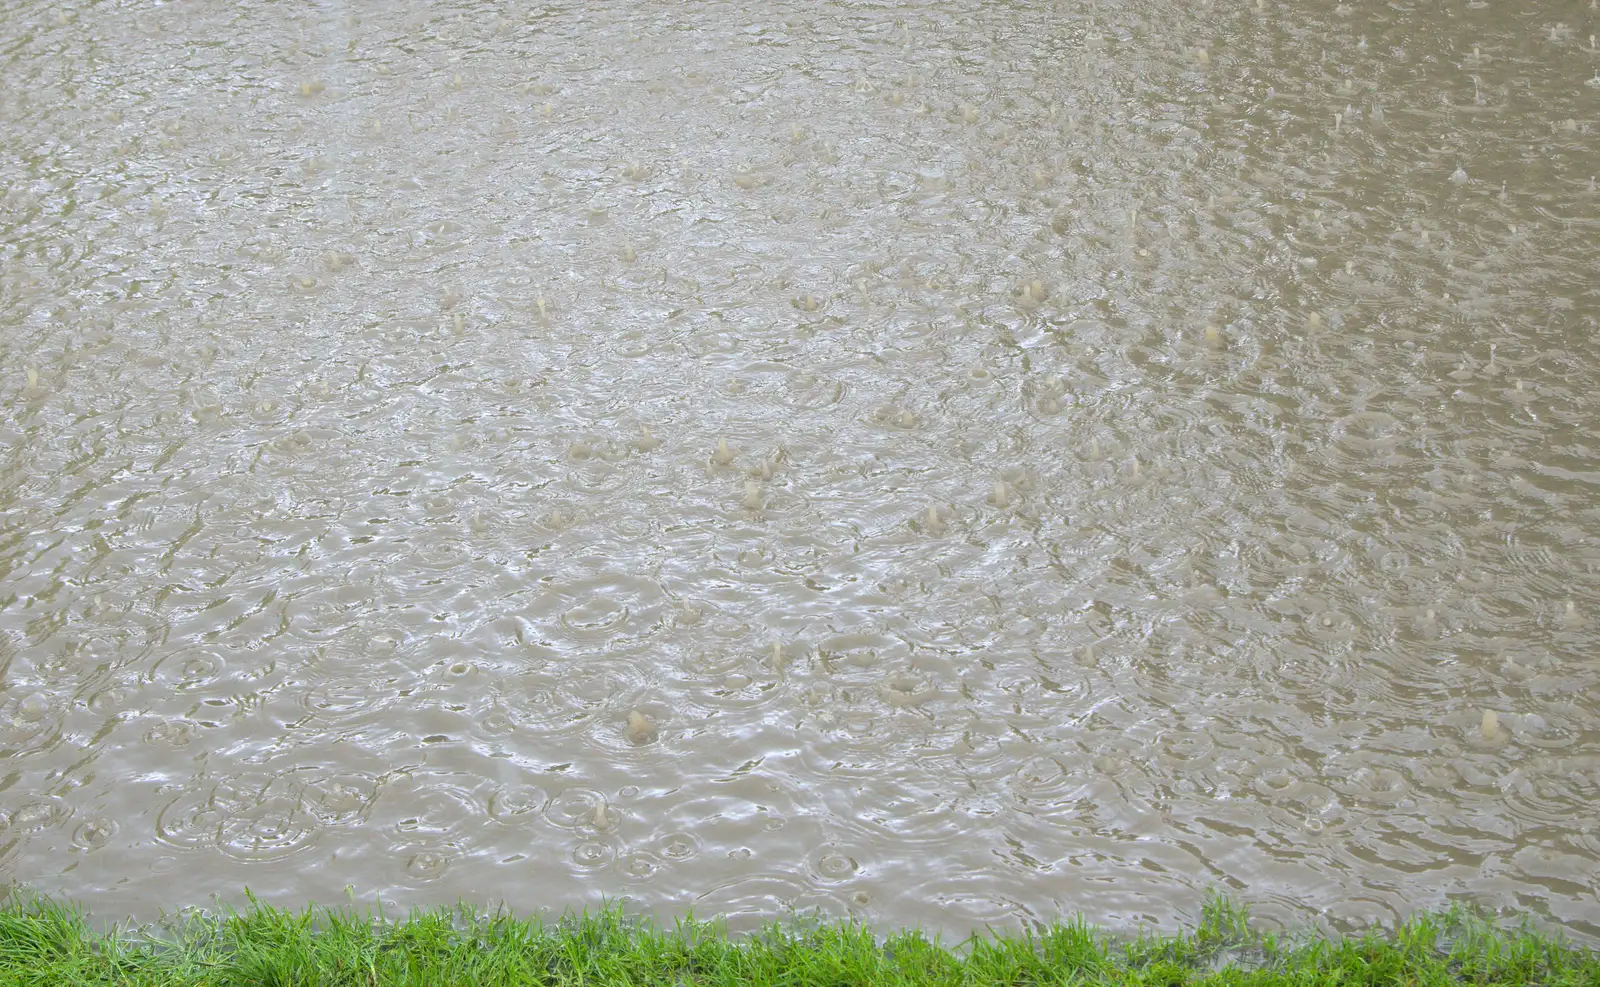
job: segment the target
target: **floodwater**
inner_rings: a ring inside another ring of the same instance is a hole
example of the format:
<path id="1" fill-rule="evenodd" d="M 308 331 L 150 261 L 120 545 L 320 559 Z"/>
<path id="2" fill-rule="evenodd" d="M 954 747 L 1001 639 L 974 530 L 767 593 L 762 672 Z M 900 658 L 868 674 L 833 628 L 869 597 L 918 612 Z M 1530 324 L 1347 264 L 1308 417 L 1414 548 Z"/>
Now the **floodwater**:
<path id="1" fill-rule="evenodd" d="M 655 916 L 730 914 L 736 926 L 798 912 L 960 932 L 1078 913 L 1116 929 L 1193 920 L 1208 887 L 1232 891 L 1268 923 L 1357 929 L 1456 900 L 1527 911 L 1581 939 L 1600 940 L 1600 293 L 1600 16 L 1589 2 L 733 2 L 430 4 L 5 3 L 0 27 L 0 873 L 117 918 L 257 894 L 275 903 L 504 901 L 521 910 L 628 900 Z"/>

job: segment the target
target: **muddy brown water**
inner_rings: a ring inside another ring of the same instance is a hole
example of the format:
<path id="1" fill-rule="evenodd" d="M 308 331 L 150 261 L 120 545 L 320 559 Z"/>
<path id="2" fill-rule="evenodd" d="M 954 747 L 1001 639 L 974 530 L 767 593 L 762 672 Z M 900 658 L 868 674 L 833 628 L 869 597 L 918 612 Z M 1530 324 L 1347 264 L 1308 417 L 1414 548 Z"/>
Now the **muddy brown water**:
<path id="1" fill-rule="evenodd" d="M 0 873 L 116 917 L 241 898 L 424 904 L 497 900 L 525 910 L 618 900 L 659 916 L 729 914 L 737 927 L 797 912 L 964 932 L 1081 913 L 1115 929 L 1193 921 L 1207 888 L 1230 890 L 1272 925 L 1358 929 L 1455 900 L 1522 910 L 1587 941 L 1600 941 L 1600 325 L 1600 17 L 1590 3 L 1475 2 L 362 4 L 6 3 L 0 27 Z"/>

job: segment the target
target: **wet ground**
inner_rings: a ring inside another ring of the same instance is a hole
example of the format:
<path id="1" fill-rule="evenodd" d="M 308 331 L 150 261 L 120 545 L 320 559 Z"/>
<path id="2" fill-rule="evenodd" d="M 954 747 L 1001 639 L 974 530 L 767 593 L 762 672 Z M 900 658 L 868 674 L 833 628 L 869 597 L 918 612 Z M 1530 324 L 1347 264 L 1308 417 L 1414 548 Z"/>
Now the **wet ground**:
<path id="1" fill-rule="evenodd" d="M 623 897 L 658 916 L 727 913 L 740 925 L 801 910 L 962 933 L 1081 912 L 1113 929 L 1192 920 L 1207 888 L 1229 889 L 1269 923 L 1355 929 L 1456 900 L 1530 912 L 1584 940 L 1600 937 L 1600 471 L 1600 193 L 1600 15 L 1587 3 L 817 3 L 124 5 L 5 3 L 0 23 L 0 871 L 112 917 L 241 898 L 434 904 L 464 899 L 559 909 Z"/>

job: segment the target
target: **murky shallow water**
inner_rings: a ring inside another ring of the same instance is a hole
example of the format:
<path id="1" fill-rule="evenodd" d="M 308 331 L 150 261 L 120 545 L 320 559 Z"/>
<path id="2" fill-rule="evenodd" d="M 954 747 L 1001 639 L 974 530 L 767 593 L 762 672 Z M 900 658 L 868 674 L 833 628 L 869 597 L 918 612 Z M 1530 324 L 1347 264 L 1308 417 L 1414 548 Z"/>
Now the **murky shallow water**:
<path id="1" fill-rule="evenodd" d="M 1354 928 L 1455 899 L 1528 909 L 1589 940 L 1600 936 L 1600 519 L 1594 426 L 1600 419 L 1597 14 L 1588 4 L 801 3 L 398 5 L 6 4 L 1 159 L 0 866 L 112 916 L 255 892 L 284 903 L 372 892 L 400 905 L 498 898 L 524 909 L 626 896 L 657 914 L 732 913 L 739 923 L 800 908 L 955 931 L 1079 911 L 1113 927 L 1192 918 L 1206 887 L 1229 887 L 1270 921 Z"/>

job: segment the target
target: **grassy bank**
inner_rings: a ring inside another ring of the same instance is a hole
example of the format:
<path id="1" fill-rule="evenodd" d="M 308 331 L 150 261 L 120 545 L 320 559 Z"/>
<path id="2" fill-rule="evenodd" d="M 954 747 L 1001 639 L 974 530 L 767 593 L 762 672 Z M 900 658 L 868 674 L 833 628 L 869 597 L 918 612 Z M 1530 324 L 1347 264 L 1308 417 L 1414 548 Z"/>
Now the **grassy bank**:
<path id="1" fill-rule="evenodd" d="M 147 931 L 97 935 L 75 909 L 15 894 L 0 904 L 0 984 L 11 985 L 443 985 L 787 985 L 1228 985 L 1531 985 L 1600 987 L 1600 955 L 1523 930 L 1503 929 L 1462 911 L 1418 917 L 1388 935 L 1341 941 L 1289 941 L 1252 931 L 1242 910 L 1218 900 L 1207 908 L 1200 926 L 1188 935 L 1115 941 L 1078 922 L 1027 936 L 978 936 L 951 949 L 911 931 L 880 939 L 859 925 L 783 930 L 730 940 L 712 923 L 686 922 L 665 930 L 608 911 L 547 924 L 464 910 L 417 913 L 399 922 L 380 922 L 365 914 L 317 908 L 294 913 L 257 904 L 247 912 L 192 920 L 174 934 L 159 936 Z"/>

